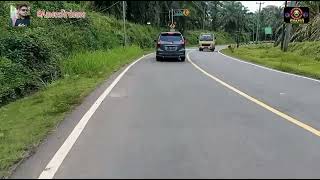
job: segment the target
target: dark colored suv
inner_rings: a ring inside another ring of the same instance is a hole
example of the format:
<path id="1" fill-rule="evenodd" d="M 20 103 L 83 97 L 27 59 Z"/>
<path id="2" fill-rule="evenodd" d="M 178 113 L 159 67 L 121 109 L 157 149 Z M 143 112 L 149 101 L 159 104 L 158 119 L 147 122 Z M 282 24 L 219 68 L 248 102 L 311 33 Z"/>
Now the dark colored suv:
<path id="1" fill-rule="evenodd" d="M 157 40 L 154 40 L 157 42 L 156 51 L 156 60 L 159 61 L 166 58 L 176 58 L 180 60 L 181 61 L 185 61 L 185 46 L 186 42 L 185 39 L 180 32 L 162 32 L 159 36 Z"/>

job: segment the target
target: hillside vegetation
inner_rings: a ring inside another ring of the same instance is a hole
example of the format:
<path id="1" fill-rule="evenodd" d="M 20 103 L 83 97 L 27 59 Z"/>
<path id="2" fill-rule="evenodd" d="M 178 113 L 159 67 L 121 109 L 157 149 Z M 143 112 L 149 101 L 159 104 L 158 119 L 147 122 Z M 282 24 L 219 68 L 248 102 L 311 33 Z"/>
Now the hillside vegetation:
<path id="1" fill-rule="evenodd" d="M 123 26 L 122 21 L 112 17 L 106 16 L 98 12 L 93 12 L 87 3 L 77 4 L 68 2 L 58 1 L 47 2 L 31 2 L 32 9 L 31 14 L 33 15 L 32 22 L 32 26 L 28 28 L 13 28 L 9 26 L 9 9 L 11 2 L 0 2 L 0 26 L 5 28 L 0 33 L 0 67 L 1 71 L 0 78 L 0 106 L 38 90 L 55 80 L 61 78 L 61 71 L 59 64 L 70 55 L 84 51 L 90 51 L 110 49 L 123 45 Z M 166 28 L 160 28 L 132 23 L 127 23 L 127 41 L 129 45 L 136 45 L 142 48 L 149 48 L 154 47 L 154 40 L 157 36 L 159 32 L 167 30 Z M 84 19 L 48 19 L 36 17 L 36 11 L 40 9 L 44 9 L 48 11 L 58 11 L 62 9 L 77 11 L 85 11 L 88 16 Z M 197 44 L 196 39 L 199 35 L 195 32 L 191 32 L 186 34 L 191 36 L 189 45 Z M 219 42 L 224 43 L 231 40 L 226 33 L 221 33 L 222 36 L 217 36 Z"/>
<path id="2" fill-rule="evenodd" d="M 83 19 L 49 19 L 33 17 L 31 28 L 13 28 L 9 26 L 9 7 L 10 3 L 1 2 L 0 7 L 1 11 L 0 17 L 1 27 L 6 27 L 0 33 L 0 104 L 5 104 L 8 102 L 35 91 L 45 86 L 49 83 L 61 77 L 61 70 L 59 66 L 60 62 L 70 55 L 84 51 L 90 51 L 110 49 L 117 47 L 122 46 L 123 42 L 122 27 L 121 21 L 111 17 L 108 17 L 96 12 L 91 12 L 87 7 L 82 7 L 78 4 L 56 1 L 52 2 L 32 2 L 32 14 L 35 15 L 37 9 L 45 9 L 49 11 L 56 11 L 62 9 L 71 9 L 74 11 L 87 11 L 87 18 Z M 131 23 L 127 23 L 127 29 L 128 43 L 137 45 L 142 48 L 152 47 L 154 43 L 153 40 L 160 31 L 150 26 L 144 26 Z"/>

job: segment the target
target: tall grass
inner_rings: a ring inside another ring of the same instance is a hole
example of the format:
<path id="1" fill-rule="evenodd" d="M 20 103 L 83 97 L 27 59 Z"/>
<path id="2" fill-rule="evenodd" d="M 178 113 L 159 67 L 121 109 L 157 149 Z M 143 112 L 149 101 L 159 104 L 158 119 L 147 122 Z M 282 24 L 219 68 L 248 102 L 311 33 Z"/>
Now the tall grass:
<path id="1" fill-rule="evenodd" d="M 95 53 L 89 52 L 79 53 L 66 60 L 62 62 L 62 69 L 63 73 L 67 76 L 79 75 L 83 75 L 87 77 L 99 76 L 103 75 L 111 70 L 116 68 L 123 63 L 124 60 L 128 59 L 128 62 L 132 57 L 136 57 L 144 52 L 137 46 L 133 46 L 129 48 L 125 48 L 121 47 L 106 51 L 99 50 L 94 52 Z"/>
<path id="2" fill-rule="evenodd" d="M 233 54 L 228 48 L 221 51 L 228 55 L 236 57 L 248 61 L 258 64 L 265 65 L 265 66 L 283 71 L 302 75 L 318 79 L 320 79 L 320 62 L 319 60 L 320 50 L 313 48 L 320 46 L 320 42 L 305 42 L 301 43 L 295 43 L 290 46 L 288 52 L 282 52 L 279 47 L 274 47 L 271 45 L 257 45 L 243 46 L 239 48 L 235 48 Z"/>

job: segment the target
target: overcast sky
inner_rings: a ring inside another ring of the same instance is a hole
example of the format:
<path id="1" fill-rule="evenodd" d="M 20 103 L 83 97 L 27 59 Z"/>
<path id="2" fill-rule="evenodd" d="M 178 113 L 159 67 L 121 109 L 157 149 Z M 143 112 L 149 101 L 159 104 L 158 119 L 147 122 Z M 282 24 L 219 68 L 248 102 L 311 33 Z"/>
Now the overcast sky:
<path id="1" fill-rule="evenodd" d="M 254 12 L 258 10 L 259 8 L 259 4 L 257 4 L 255 3 L 264 2 L 264 4 L 261 4 L 261 9 L 266 6 L 268 5 L 272 5 L 279 6 L 283 5 L 285 1 L 240 1 L 244 6 L 248 8 L 250 12 Z"/>

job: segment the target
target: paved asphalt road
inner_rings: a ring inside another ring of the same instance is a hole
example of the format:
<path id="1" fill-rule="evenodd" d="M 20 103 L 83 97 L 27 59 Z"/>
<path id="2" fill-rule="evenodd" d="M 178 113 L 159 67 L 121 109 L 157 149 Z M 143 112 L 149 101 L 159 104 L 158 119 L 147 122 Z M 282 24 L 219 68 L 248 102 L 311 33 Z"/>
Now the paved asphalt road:
<path id="1" fill-rule="evenodd" d="M 320 137 L 296 125 L 243 97 L 202 73 L 189 62 L 157 62 L 153 54 L 136 63 L 122 78 L 102 103 L 94 114 L 57 171 L 54 178 L 320 178 Z M 320 129 L 320 82 L 313 81 L 268 70 L 233 60 L 216 52 L 205 52 L 193 51 L 189 54 L 192 61 L 207 72 L 236 88 L 276 109 L 309 125 L 316 129 Z M 43 170 L 82 116 L 111 80 L 109 80 L 93 94 L 59 126 L 56 133 L 51 134 L 47 141 L 39 147 L 38 151 L 21 165 L 11 178 L 37 178 Z"/>

